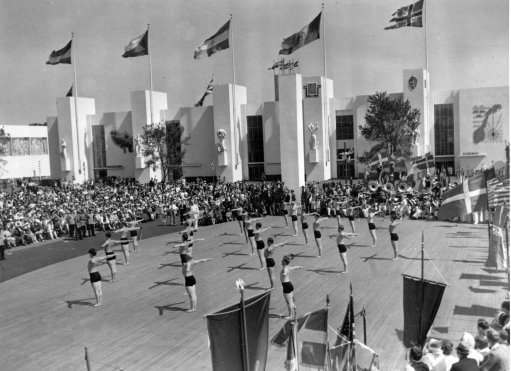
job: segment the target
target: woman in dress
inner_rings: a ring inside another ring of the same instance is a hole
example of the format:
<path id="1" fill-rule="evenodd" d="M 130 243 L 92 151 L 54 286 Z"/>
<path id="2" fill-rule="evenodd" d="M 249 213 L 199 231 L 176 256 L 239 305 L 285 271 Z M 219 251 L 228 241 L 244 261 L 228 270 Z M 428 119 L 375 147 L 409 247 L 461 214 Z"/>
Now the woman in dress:
<path id="1" fill-rule="evenodd" d="M 297 269 L 302 269 L 302 266 L 291 266 L 290 264 L 291 260 L 290 256 L 287 255 L 282 258 L 282 268 L 280 274 L 280 278 L 283 289 L 283 293 L 288 309 L 288 315 L 286 319 L 296 318 L 296 306 L 294 300 L 293 291 L 294 293 L 294 287 L 291 281 L 290 276 L 290 272 Z"/>

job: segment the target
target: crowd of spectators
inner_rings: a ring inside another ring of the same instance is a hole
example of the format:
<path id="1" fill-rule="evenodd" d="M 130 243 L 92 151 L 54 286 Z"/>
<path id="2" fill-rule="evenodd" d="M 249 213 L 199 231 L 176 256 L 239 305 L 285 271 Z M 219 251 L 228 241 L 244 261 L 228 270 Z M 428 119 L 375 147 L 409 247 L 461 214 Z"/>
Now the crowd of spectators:
<path id="1" fill-rule="evenodd" d="M 485 319 L 478 319 L 475 334 L 464 332 L 455 349 L 453 343 L 449 340 L 429 339 L 424 348 L 417 346 L 411 348 L 408 357 L 408 363 L 405 368 L 406 371 L 509 371 L 509 315 L 510 303 L 508 299 L 501 303 L 501 310 L 490 323 Z"/>

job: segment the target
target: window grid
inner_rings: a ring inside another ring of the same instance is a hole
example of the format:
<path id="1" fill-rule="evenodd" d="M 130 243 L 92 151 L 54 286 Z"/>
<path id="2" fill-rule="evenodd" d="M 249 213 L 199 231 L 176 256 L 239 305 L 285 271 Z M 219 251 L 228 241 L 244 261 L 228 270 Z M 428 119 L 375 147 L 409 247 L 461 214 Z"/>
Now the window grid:
<path id="1" fill-rule="evenodd" d="M 264 143 L 263 134 L 262 115 L 254 115 L 252 116 L 247 116 L 247 133 L 248 155 L 248 163 L 264 163 Z"/>
<path id="2" fill-rule="evenodd" d="M 349 140 L 354 139 L 354 134 L 353 130 L 354 128 L 353 115 L 340 115 L 336 117 L 336 140 Z"/>
<path id="3" fill-rule="evenodd" d="M 434 107 L 434 124 L 435 146 L 435 155 L 439 156 L 442 155 L 454 155 L 454 115 L 453 104 L 436 104 Z"/>

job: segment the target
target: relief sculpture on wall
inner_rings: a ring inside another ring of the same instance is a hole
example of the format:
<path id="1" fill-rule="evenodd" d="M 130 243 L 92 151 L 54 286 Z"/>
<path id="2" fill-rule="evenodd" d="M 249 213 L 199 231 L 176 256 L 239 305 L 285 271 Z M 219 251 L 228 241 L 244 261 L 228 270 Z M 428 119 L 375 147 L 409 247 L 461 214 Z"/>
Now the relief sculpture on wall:
<path id="1" fill-rule="evenodd" d="M 503 119 L 502 104 L 494 104 L 490 106 L 480 105 L 473 106 L 472 111 L 472 118 L 474 131 L 473 132 L 473 144 L 486 143 L 498 143 L 503 142 L 504 138 L 503 127 Z"/>

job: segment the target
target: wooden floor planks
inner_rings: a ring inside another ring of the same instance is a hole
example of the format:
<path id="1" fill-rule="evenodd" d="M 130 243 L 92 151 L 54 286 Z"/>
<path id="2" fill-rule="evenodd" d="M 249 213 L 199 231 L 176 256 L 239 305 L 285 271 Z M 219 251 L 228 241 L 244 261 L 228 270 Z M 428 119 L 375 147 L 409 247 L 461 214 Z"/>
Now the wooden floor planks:
<path id="1" fill-rule="evenodd" d="M 144 241 L 129 266 L 119 266 L 119 282 L 103 282 L 105 305 L 99 309 L 89 306 L 93 297 L 85 268 L 88 257 L 79 257 L 37 270 L 0 284 L 0 341 L 3 349 L 0 359 L 1 370 L 84 370 L 84 347 L 88 346 L 93 370 L 210 370 L 210 356 L 204 315 L 236 302 L 239 297 L 234 284 L 236 278 L 243 278 L 248 285 L 246 293 L 250 296 L 269 286 L 267 274 L 258 270 L 258 259 L 247 255 L 248 249 L 235 223 L 202 228 L 198 235 L 208 240 L 195 245 L 194 254 L 195 258 L 212 257 L 213 261 L 196 266 L 194 271 L 198 281 L 199 311 L 193 314 L 184 313 L 189 303 L 184 291 L 178 255 L 170 253 L 164 242 L 180 240 L 178 235 L 159 236 Z M 329 325 L 335 328 L 340 326 L 348 300 L 350 279 L 353 285 L 356 312 L 366 307 L 368 344 L 380 354 L 383 371 L 397 369 L 403 364 L 404 354 L 399 338 L 402 334 L 402 273 L 420 275 L 420 231 L 425 230 L 426 259 L 425 278 L 449 283 L 431 333 L 432 336 L 457 340 L 464 330 L 474 331 L 478 317 L 491 317 L 505 296 L 507 283 L 505 275 L 484 267 L 487 253 L 487 231 L 485 226 L 457 225 L 441 222 L 406 221 L 399 227 L 401 258 L 393 262 L 387 228 L 389 220 L 377 220 L 379 244 L 376 250 L 370 248 L 370 239 L 365 221 L 357 220 L 356 227 L 361 236 L 354 240 L 349 252 L 350 274 L 338 275 L 341 265 L 334 239 L 336 220 L 330 219 L 324 223 L 324 254 L 322 258 L 315 258 L 315 246 L 304 247 L 302 236 L 292 237 L 293 243 L 278 250 L 275 255 L 279 266 L 281 256 L 288 253 L 300 253 L 292 263 L 306 268 L 292 273 L 299 314 L 324 306 L 326 294 L 330 295 Z M 271 297 L 270 335 L 274 335 L 285 322 L 275 315 L 285 313 L 287 309 L 278 284 Z M 277 243 L 292 233 L 284 227 L 283 218 L 271 217 L 264 220 L 264 224 L 276 226 L 264 236 L 278 235 Z M 270 346 L 267 370 L 283 369 L 285 351 Z M 357 319 L 357 335 L 362 338 L 362 321 Z M 107 267 L 101 271 L 104 279 L 110 279 Z M 330 331 L 329 338 L 335 342 L 335 335 Z M 275 277 L 278 283 L 278 266 Z"/>

